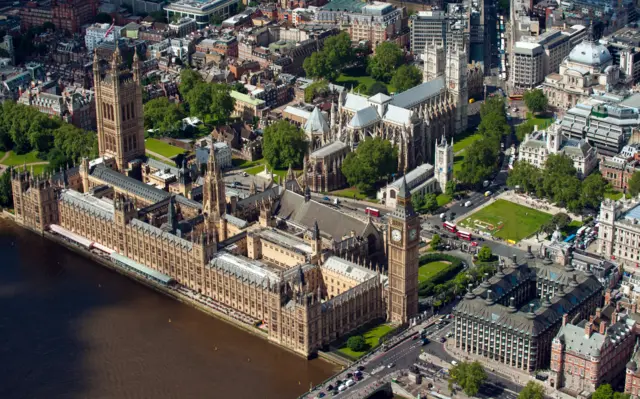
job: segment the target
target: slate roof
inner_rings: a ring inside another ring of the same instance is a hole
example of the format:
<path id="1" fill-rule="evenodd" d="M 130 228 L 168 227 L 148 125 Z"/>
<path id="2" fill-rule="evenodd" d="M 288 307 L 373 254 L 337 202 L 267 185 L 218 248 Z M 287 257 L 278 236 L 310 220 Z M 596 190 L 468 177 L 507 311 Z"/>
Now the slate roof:
<path id="1" fill-rule="evenodd" d="M 622 317 L 622 319 L 606 329 L 606 335 L 600 334 L 599 332 L 593 331 L 588 338 L 585 333 L 586 322 L 584 320 L 577 325 L 567 324 L 561 328 L 556 338 L 562 341 L 565 346 L 565 350 L 570 351 L 585 357 L 599 357 L 603 347 L 610 342 L 614 344 L 619 340 L 623 339 L 632 332 L 632 326 L 634 321 L 626 317 Z M 597 324 L 594 328 L 598 329 Z"/>
<path id="2" fill-rule="evenodd" d="M 61 201 L 69 203 L 90 213 L 97 215 L 107 220 L 113 220 L 114 210 L 113 203 L 104 199 L 98 198 L 88 194 L 85 194 L 72 190 L 65 189 L 61 191 L 60 198 Z"/>
<path id="3" fill-rule="evenodd" d="M 348 93 L 346 97 L 345 103 L 343 106 L 344 108 L 353 112 L 356 112 L 362 109 L 370 106 L 370 105 L 366 97 L 356 94 L 352 93 Z"/>
<path id="4" fill-rule="evenodd" d="M 340 258 L 336 256 L 330 256 L 321 266 L 321 268 L 325 268 L 349 278 L 350 279 L 361 283 L 375 276 L 375 272 L 364 267 L 358 265 L 345 259 Z"/>
<path id="5" fill-rule="evenodd" d="M 277 205 L 274 215 L 279 218 L 292 221 L 311 229 L 317 220 L 320 230 L 328 234 L 336 241 L 342 241 L 342 237 L 349 236 L 351 231 L 355 231 L 356 235 L 361 235 L 367 225 L 367 223 L 342 213 L 326 205 L 320 203 L 313 200 L 305 201 L 304 196 L 290 191 L 285 191 Z"/>
<path id="6" fill-rule="evenodd" d="M 413 115 L 413 111 L 390 104 L 389 104 L 386 112 L 383 119 L 389 122 L 402 125 L 410 125 L 412 116 Z"/>
<path id="7" fill-rule="evenodd" d="M 318 157 L 322 158 L 332 154 L 345 148 L 349 146 L 341 141 L 335 141 L 318 149 L 311 153 L 310 156 L 311 158 Z"/>
<path id="8" fill-rule="evenodd" d="M 269 269 L 262 263 L 258 261 L 224 252 L 218 252 L 210 262 L 208 268 L 215 268 L 223 270 L 237 276 L 243 277 L 253 283 L 266 288 L 271 283 L 275 283 L 280 281 L 279 275 Z"/>
<path id="9" fill-rule="evenodd" d="M 192 249 L 193 245 L 190 241 L 165 231 L 150 224 L 144 222 L 138 219 L 134 218 L 128 223 L 133 227 L 146 231 L 153 235 L 157 236 L 177 244 L 184 248 Z"/>
<path id="10" fill-rule="evenodd" d="M 90 172 L 91 176 L 96 178 L 108 184 L 125 190 L 141 198 L 143 198 L 151 202 L 158 202 L 169 197 L 169 193 L 122 174 L 107 167 L 102 164 L 98 164 Z"/>
<path id="11" fill-rule="evenodd" d="M 237 206 L 241 208 L 250 206 L 256 202 L 260 202 L 264 199 L 268 199 L 278 197 L 284 189 L 278 185 L 273 185 L 272 187 L 265 190 L 266 191 L 256 193 L 238 201 Z"/>
<path id="12" fill-rule="evenodd" d="M 329 132 L 330 129 L 325 118 L 320 111 L 319 107 L 314 107 L 314 108 L 306 122 L 304 126 L 305 132 L 310 133 L 317 133 L 315 132 L 325 133 Z"/>
<path id="13" fill-rule="evenodd" d="M 376 109 L 372 106 L 368 106 L 368 107 L 358 110 L 353 116 L 350 122 L 349 121 L 349 126 L 353 128 L 363 128 L 380 121 L 380 117 Z"/>
<path id="14" fill-rule="evenodd" d="M 401 108 L 409 109 L 424 102 L 428 99 L 440 93 L 445 87 L 444 77 L 439 77 L 435 79 L 421 84 L 392 97 L 391 104 Z"/>
<path id="15" fill-rule="evenodd" d="M 532 269 L 527 265 L 521 265 L 517 268 L 508 268 L 498 273 L 487 282 L 466 295 L 456 308 L 456 313 L 482 319 L 486 322 L 509 328 L 526 335 L 537 336 L 560 321 L 563 315 L 569 313 L 587 298 L 594 294 L 602 291 L 602 285 L 593 277 L 577 271 L 567 271 L 557 266 L 539 264 Z M 569 281 L 564 287 L 563 291 L 557 290 L 557 294 L 547 300 L 532 299 L 520 309 L 511 308 L 497 303 L 502 298 L 523 279 L 531 278 L 534 273 L 537 279 L 546 279 L 559 285 Z M 492 301 L 488 301 L 487 297 L 489 289 L 495 294 Z M 530 311 L 530 304 L 534 305 L 532 315 Z"/>
<path id="16" fill-rule="evenodd" d="M 242 219 L 229 214 L 226 214 L 223 216 L 227 222 L 239 228 L 244 228 L 248 226 L 248 222 Z"/>

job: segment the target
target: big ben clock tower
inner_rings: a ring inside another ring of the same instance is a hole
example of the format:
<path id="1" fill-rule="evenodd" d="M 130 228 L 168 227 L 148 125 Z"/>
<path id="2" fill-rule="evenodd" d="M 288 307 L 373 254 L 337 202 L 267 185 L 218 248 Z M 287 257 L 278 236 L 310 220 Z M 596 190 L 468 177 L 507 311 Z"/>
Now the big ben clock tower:
<path id="1" fill-rule="evenodd" d="M 418 313 L 418 284 L 419 242 L 420 222 L 419 217 L 413 209 L 411 201 L 411 196 L 404 177 L 397 195 L 397 204 L 395 209 L 390 215 L 388 227 L 388 253 L 389 275 L 389 304 L 388 309 L 389 321 L 396 323 L 407 323 L 409 319 Z"/>

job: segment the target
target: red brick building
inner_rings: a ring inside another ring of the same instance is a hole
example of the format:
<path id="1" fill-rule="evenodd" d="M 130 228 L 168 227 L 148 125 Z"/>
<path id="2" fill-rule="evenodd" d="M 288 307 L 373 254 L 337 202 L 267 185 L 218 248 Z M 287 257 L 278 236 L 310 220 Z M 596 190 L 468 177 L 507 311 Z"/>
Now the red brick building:
<path id="1" fill-rule="evenodd" d="M 83 25 L 94 22 L 95 16 L 97 15 L 98 5 L 98 0 L 55 0 L 52 2 L 53 22 L 57 30 L 68 31 L 72 33 L 80 32 Z"/>
<path id="2" fill-rule="evenodd" d="M 623 160 L 618 161 L 614 160 L 605 160 L 600 162 L 600 171 L 602 175 L 611 185 L 614 189 L 621 190 L 626 190 L 628 187 L 628 182 L 636 171 L 640 171 L 640 161 L 636 160 L 625 161 Z"/>
<path id="3" fill-rule="evenodd" d="M 35 1 L 28 2 L 20 11 L 21 24 L 21 28 L 25 30 L 35 26 L 41 26 L 46 22 L 52 22 L 55 26 L 57 30 L 68 31 L 72 33 L 80 32 L 82 25 L 94 22 L 95 17 L 98 9 L 98 0 L 52 0 L 51 6 L 41 6 Z"/>
<path id="4" fill-rule="evenodd" d="M 566 313 L 563 319 L 563 326 L 554 339 L 552 345 L 552 351 L 550 381 L 551 386 L 577 397 L 588 397 L 601 384 L 609 383 L 614 385 L 622 382 L 626 365 L 633 352 L 635 343 L 635 321 L 625 313 L 620 313 L 610 304 L 603 309 L 598 308 L 595 315 L 590 316 L 589 320 L 582 320 L 576 324 L 569 324 Z"/>

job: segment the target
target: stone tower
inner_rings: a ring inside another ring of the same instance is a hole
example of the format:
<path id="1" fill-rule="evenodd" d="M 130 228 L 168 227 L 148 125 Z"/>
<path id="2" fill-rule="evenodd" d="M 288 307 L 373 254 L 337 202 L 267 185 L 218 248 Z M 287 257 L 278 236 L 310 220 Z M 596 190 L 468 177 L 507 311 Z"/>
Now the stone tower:
<path id="1" fill-rule="evenodd" d="M 404 177 L 397 196 L 397 202 L 395 210 L 390 214 L 387 237 L 388 243 L 389 281 L 388 319 L 390 322 L 403 324 L 407 322 L 418 313 L 418 265 L 419 257 L 418 250 L 420 227 L 419 215 L 412 208 L 411 195 Z"/>
<path id="2" fill-rule="evenodd" d="M 450 146 L 444 134 L 440 142 L 438 142 L 436 138 L 435 150 L 434 173 L 440 187 L 441 192 L 446 192 L 446 184 L 453 179 L 453 163 L 454 159 L 453 148 L 453 137 Z"/>
<path id="3" fill-rule="evenodd" d="M 99 149 L 99 155 L 115 158 L 117 168 L 120 172 L 126 170 L 130 161 L 145 156 L 143 112 L 140 70 L 140 63 L 136 50 L 131 70 L 121 70 L 122 58 L 117 45 L 110 63 L 111 69 L 105 74 L 101 74 L 100 63 L 96 52 L 94 56 L 93 68 L 97 126 Z"/>
<path id="4" fill-rule="evenodd" d="M 216 218 L 226 214 L 226 199 L 225 186 L 222 173 L 215 157 L 215 151 L 212 145 L 210 149 L 207 165 L 207 171 L 204 179 L 203 190 L 203 199 L 204 211 L 210 218 L 212 217 Z"/>
<path id="5" fill-rule="evenodd" d="M 48 176 L 36 176 L 33 171 L 33 166 L 30 172 L 27 171 L 25 166 L 22 171 L 15 169 L 11 169 L 11 180 L 15 217 L 15 221 L 19 224 L 40 232 L 44 231 L 49 225 L 58 223 L 58 187 L 54 184 Z"/>
<path id="6" fill-rule="evenodd" d="M 445 49 L 443 45 L 434 43 L 436 41 L 432 41 L 431 45 L 426 45 L 424 55 L 423 82 L 427 82 L 435 79 L 445 74 Z"/>
<path id="7" fill-rule="evenodd" d="M 456 45 L 447 51 L 446 72 L 446 76 L 445 83 L 453 104 L 455 105 L 455 127 L 454 134 L 461 133 L 467 129 L 468 88 L 467 83 L 467 68 L 468 64 L 467 59 L 468 58 L 465 47 L 461 49 Z"/>

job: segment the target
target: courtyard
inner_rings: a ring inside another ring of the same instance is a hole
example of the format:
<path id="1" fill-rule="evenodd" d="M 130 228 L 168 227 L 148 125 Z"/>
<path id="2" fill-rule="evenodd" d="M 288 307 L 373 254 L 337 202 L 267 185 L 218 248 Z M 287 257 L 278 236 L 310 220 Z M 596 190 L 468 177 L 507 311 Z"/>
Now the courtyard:
<path id="1" fill-rule="evenodd" d="M 543 212 L 502 199 L 499 199 L 471 215 L 458 223 L 460 227 L 467 229 L 484 231 L 496 237 L 509 241 L 517 242 L 536 233 L 540 228 L 544 224 L 552 219 L 552 215 L 547 213 Z"/>

